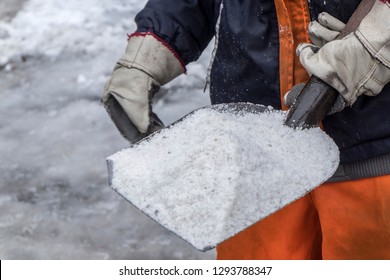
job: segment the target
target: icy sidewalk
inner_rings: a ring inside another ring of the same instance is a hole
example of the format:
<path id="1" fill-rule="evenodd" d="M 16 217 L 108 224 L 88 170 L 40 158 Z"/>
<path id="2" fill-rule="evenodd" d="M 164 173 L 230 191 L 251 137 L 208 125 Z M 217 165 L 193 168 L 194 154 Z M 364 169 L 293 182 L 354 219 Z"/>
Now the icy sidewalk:
<path id="1" fill-rule="evenodd" d="M 115 62 L 125 48 L 127 30 L 134 28 L 132 20 L 136 12 L 144 5 L 145 1 L 105 1 L 89 0 L 80 6 L 78 1 L 30 0 L 19 14 L 9 23 L 0 22 L 0 41 L 3 66 L 0 72 L 0 204 L 0 259 L 191 259 L 214 258 L 214 253 L 205 254 L 197 251 L 137 211 L 108 186 L 105 158 L 109 155 L 128 146 L 113 126 L 99 101 L 104 83 L 110 74 Z M 202 62 L 191 66 L 187 77 L 182 77 L 164 89 L 169 94 L 156 102 L 156 110 L 167 124 L 183 115 L 193 108 L 208 104 L 207 94 L 202 93 L 207 57 Z M 87 10 L 83 5 L 96 7 Z M 106 33 L 100 37 L 95 37 L 102 32 Z M 73 19 L 67 21 L 66 15 Z"/>

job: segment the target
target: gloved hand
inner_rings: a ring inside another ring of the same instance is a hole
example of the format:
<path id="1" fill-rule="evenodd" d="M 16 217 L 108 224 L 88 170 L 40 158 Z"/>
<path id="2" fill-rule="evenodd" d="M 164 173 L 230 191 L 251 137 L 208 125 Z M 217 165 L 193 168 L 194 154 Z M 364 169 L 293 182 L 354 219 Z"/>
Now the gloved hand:
<path id="1" fill-rule="evenodd" d="M 318 49 L 327 43 L 332 41 L 336 39 L 336 38 L 341 32 L 345 28 L 345 24 L 336 18 L 325 12 L 319 14 L 318 21 L 313 21 L 309 23 L 308 29 L 308 33 L 311 40 L 314 45 L 318 47 Z"/>
<path id="2" fill-rule="evenodd" d="M 325 12 L 318 15 L 318 21 L 313 21 L 309 23 L 308 29 L 308 33 L 313 45 L 311 45 L 313 52 L 317 52 L 322 46 L 331 41 L 335 40 L 345 26 L 345 24 L 329 14 Z M 284 96 L 284 102 L 287 107 L 291 107 L 294 103 L 302 91 L 305 84 L 301 83 L 293 86 Z M 345 102 L 340 94 L 335 103 L 328 113 L 328 115 L 341 111 L 345 108 Z"/>
<path id="3" fill-rule="evenodd" d="M 363 20 L 356 31 L 339 40 L 334 40 L 327 43 L 320 49 L 314 45 L 304 43 L 298 46 L 297 53 L 303 66 L 309 73 L 315 75 L 339 91 L 347 105 L 352 105 L 361 94 L 372 96 L 377 95 L 390 80 L 390 8 L 388 4 L 378 0 L 374 5 L 372 9 Z M 322 36 L 321 39 L 327 40 L 326 36 Z M 312 33 L 319 34 L 322 32 L 313 32 Z"/>
<path id="4" fill-rule="evenodd" d="M 112 76 L 105 86 L 102 100 L 105 107 L 118 129 L 124 137 L 132 142 L 136 142 L 151 133 L 162 128 L 163 124 L 152 111 L 152 98 L 159 88 L 181 74 L 185 72 L 185 68 L 174 52 L 164 43 L 153 34 L 149 33 L 141 33 L 129 37 L 127 48 L 123 57 L 119 60 L 114 69 Z"/>

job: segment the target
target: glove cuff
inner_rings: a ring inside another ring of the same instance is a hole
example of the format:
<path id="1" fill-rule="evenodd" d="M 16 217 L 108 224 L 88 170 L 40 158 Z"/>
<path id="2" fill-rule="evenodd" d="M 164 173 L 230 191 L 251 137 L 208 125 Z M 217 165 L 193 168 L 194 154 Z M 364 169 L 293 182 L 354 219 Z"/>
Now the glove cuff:
<path id="1" fill-rule="evenodd" d="M 185 66 L 179 56 L 168 44 L 153 33 L 149 32 L 145 33 L 135 33 L 129 36 L 128 44 L 124 56 L 120 59 L 118 63 L 129 68 L 136 68 L 142 70 L 156 80 L 160 85 L 164 85 L 186 71 Z"/>
<path id="2" fill-rule="evenodd" d="M 383 64 L 390 69 L 390 34 L 389 30 L 390 22 L 390 5 L 384 1 L 376 1 L 372 9 L 362 21 L 355 33 L 357 37 L 369 52 L 373 56 L 377 59 Z"/>

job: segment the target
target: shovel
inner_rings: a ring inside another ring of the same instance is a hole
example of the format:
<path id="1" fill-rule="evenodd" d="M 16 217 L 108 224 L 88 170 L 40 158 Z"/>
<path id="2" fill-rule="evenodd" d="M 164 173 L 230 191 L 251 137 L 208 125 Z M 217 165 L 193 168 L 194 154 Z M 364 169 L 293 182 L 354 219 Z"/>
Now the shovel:
<path id="1" fill-rule="evenodd" d="M 338 166 L 338 148 L 331 139 L 317 127 L 334 103 L 338 95 L 337 91 L 316 77 L 311 78 L 287 114 L 265 106 L 245 103 L 234 103 L 214 105 L 198 109 L 167 127 L 139 141 L 130 147 L 107 158 L 109 185 L 133 205 L 155 221 L 187 242 L 200 251 L 206 251 L 210 249 L 303 196 L 330 178 Z M 287 147 L 286 151 L 292 151 L 295 158 L 288 164 L 282 156 L 275 157 L 276 152 L 272 146 L 274 140 L 267 142 L 267 138 L 275 133 L 278 138 L 285 138 L 296 139 L 297 146 Z M 347 25 L 342 36 L 356 29 L 361 19 L 371 10 L 374 0 L 363 0 Z M 215 130 L 199 139 L 195 139 L 197 134 L 190 134 L 188 128 L 193 127 L 192 132 L 208 127 L 212 120 L 220 124 Z M 239 142 L 241 135 L 245 141 L 247 135 L 259 136 L 264 139 L 255 139 L 251 142 Z M 264 122 L 255 127 L 250 125 L 260 119 Z M 255 149 L 251 147 L 261 142 L 266 144 Z M 173 167 L 178 156 L 183 160 Z M 223 142 L 218 145 L 212 146 L 213 141 Z M 263 178 L 256 177 L 260 171 Z M 235 131 L 243 127 L 242 133 Z M 279 120 L 275 124 L 271 123 L 274 119 Z M 307 160 L 313 154 L 314 160 Z M 223 155 L 226 157 L 213 157 L 216 155 Z M 200 160 L 207 157 L 207 162 Z M 207 144 L 198 146 L 196 143 Z M 175 155 L 178 148 L 182 149 Z"/>

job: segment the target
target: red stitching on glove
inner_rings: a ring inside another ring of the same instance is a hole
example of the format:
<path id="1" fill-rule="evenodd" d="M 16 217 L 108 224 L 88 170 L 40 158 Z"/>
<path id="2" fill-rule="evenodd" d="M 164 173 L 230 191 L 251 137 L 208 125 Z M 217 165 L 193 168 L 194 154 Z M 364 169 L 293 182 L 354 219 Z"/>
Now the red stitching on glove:
<path id="1" fill-rule="evenodd" d="M 384 3 L 388 5 L 386 6 L 389 6 L 390 8 L 390 0 L 379 0 L 379 1 Z"/>
<path id="2" fill-rule="evenodd" d="M 187 70 L 184 62 L 179 55 L 168 43 L 158 36 L 152 32 L 136 32 L 127 36 L 129 41 L 131 37 L 142 36 L 148 36 L 148 35 L 152 36 L 160 42 L 171 51 L 173 55 L 177 58 L 184 70 L 184 74 L 186 74 Z"/>

